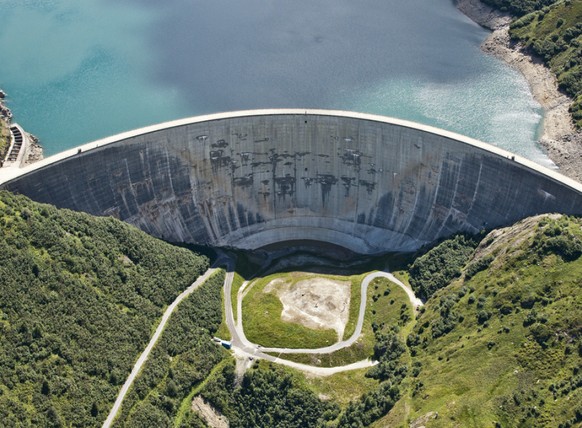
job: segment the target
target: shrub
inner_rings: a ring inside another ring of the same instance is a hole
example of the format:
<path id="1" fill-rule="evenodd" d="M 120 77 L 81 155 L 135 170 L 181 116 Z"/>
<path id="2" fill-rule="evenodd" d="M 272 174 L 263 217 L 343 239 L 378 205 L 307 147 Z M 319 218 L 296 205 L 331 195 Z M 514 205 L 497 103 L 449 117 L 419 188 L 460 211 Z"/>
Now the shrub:
<path id="1" fill-rule="evenodd" d="M 477 317 L 477 322 L 482 325 L 483 324 L 490 319 L 491 315 L 491 313 L 485 310 L 482 310 L 478 312 Z"/>
<path id="2" fill-rule="evenodd" d="M 478 239 L 462 235 L 457 235 L 456 237 L 446 240 L 430 250 L 425 254 L 417 258 L 409 269 L 410 279 L 410 284 L 420 298 L 427 301 L 435 292 L 449 284 L 452 280 L 460 275 L 462 269 L 478 244 Z"/>

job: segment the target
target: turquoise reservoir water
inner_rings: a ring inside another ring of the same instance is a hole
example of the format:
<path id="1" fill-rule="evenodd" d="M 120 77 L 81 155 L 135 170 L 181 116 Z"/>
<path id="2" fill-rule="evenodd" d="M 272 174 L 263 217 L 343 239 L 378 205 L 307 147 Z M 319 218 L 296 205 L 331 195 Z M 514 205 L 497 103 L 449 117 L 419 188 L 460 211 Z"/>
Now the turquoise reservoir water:
<path id="1" fill-rule="evenodd" d="M 108 0 L 0 0 L 0 86 L 9 92 L 9 103 L 19 123 L 41 138 L 47 155 L 105 136 L 154 123 L 206 113 L 243 109 L 289 107 L 343 109 L 393 116 L 440 127 L 495 144 L 539 162 L 549 164 L 535 143 L 542 112 L 532 98 L 524 78 L 501 62 L 482 53 L 478 47 L 488 33 L 456 10 L 451 0 L 293 0 L 246 0 L 242 3 L 223 0 L 127 0 L 123 2 Z"/>

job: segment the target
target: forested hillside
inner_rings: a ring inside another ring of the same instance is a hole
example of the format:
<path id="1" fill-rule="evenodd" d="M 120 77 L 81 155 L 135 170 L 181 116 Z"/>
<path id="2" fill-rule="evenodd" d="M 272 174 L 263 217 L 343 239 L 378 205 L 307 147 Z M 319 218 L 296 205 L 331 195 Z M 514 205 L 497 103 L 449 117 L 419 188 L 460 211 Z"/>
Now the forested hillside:
<path id="1" fill-rule="evenodd" d="M 214 275 L 180 304 L 172 315 L 167 326 L 127 396 L 113 426 L 142 428 L 147 427 L 170 427 L 178 424 L 189 407 L 193 390 L 209 375 L 212 368 L 228 355 L 226 351 L 211 340 L 222 320 L 222 303 L 221 294 L 225 276 L 223 271 Z"/>
<path id="2" fill-rule="evenodd" d="M 574 100 L 570 110 L 573 118 L 578 126 L 582 127 L 582 0 L 483 0 L 483 2 L 501 10 L 509 12 L 517 17 L 512 23 L 510 29 L 510 35 L 513 40 L 520 43 L 533 54 L 541 58 L 557 77 L 560 89 Z"/>
<path id="3" fill-rule="evenodd" d="M 425 296 L 426 304 L 416 320 L 407 317 L 396 322 L 381 318 L 385 312 L 373 304 L 373 326 L 376 342 L 372 356 L 381 363 L 371 369 L 313 381 L 298 372 L 265 362 L 258 362 L 243 375 L 237 375 L 233 361 L 223 360 L 202 384 L 199 370 L 190 378 L 181 375 L 182 351 L 166 352 L 171 340 L 158 350 L 158 363 L 152 363 L 142 376 L 130 402 L 124 408 L 120 426 L 203 427 L 205 423 L 191 407 L 192 398 L 197 395 L 228 419 L 231 427 L 359 427 L 368 426 L 421 427 L 511 427 L 526 426 L 563 428 L 577 426 L 582 422 L 582 376 L 580 363 L 582 356 L 582 220 L 558 216 L 540 216 L 483 236 L 472 237 L 460 235 L 444 241 L 414 260 L 407 272 L 416 292 Z M 351 401 L 343 400 L 329 390 L 362 390 Z M 382 294 L 383 305 L 388 307 L 391 296 L 379 288 L 373 300 Z M 209 348 L 208 353 L 218 360 L 220 355 Z M 217 296 L 210 286 L 206 292 Z"/>
<path id="4" fill-rule="evenodd" d="M 208 266 L 208 260 L 185 249 L 175 247 L 153 238 L 130 226 L 111 218 L 99 218 L 35 203 L 23 197 L 0 190 L 0 426 L 101 426 L 121 385 L 129 373 L 133 364 L 147 343 L 163 308 L 200 275 Z"/>
<path id="5" fill-rule="evenodd" d="M 509 12 L 518 17 L 541 9 L 547 6 L 549 6 L 557 2 L 559 0 L 482 0 L 482 2 L 500 10 L 504 12 Z"/>
<path id="6" fill-rule="evenodd" d="M 495 426 L 575 427 L 582 423 L 582 219 L 554 215 L 532 218 L 481 237 L 457 236 L 443 242 L 411 261 L 408 271 L 394 272 L 428 300 L 416 319 L 398 305 L 391 307 L 395 295 L 382 285 L 374 288 L 370 322 L 376 339 L 372 357 L 381 363 L 370 369 L 315 380 L 293 370 L 262 362 L 238 376 L 227 352 L 209 340 L 221 323 L 221 291 L 224 274 L 215 275 L 178 307 L 121 409 L 116 426 L 139 427 L 205 426 L 190 403 L 198 394 L 230 420 L 231 427 L 338 427 L 391 426 L 404 427 Z M 111 218 L 98 218 L 31 202 L 25 198 L 0 191 L 0 426 L 100 426 L 139 353 L 143 350 L 163 309 L 208 266 L 206 259 L 148 236 Z M 351 399 L 341 399 L 342 391 L 348 391 Z"/>

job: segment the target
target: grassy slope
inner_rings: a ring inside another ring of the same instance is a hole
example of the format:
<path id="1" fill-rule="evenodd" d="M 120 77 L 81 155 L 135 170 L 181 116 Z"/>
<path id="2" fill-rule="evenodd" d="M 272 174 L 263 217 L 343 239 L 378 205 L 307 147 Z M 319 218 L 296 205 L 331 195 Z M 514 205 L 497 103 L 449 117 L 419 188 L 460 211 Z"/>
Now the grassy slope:
<path id="1" fill-rule="evenodd" d="M 522 42 L 536 54 L 541 57 L 557 77 L 560 89 L 573 98 L 574 102 L 570 109 L 578 126 L 582 126 L 582 0 L 573 0 L 562 2 L 558 2 L 547 8 L 527 15 L 512 24 L 510 34 L 516 40 Z"/>
<path id="2" fill-rule="evenodd" d="M 35 203 L 25 198 L 1 191 L 0 200 L 0 418 L 6 426 L 19 425 L 49 426 L 74 422 L 81 426 L 99 426 L 138 355 L 143 350 L 162 310 L 208 266 L 207 259 L 155 239 L 125 224 L 110 218 L 99 218 Z"/>
<path id="3" fill-rule="evenodd" d="M 438 292 L 427 303 L 425 311 L 413 331 L 421 337 L 413 361 L 422 367 L 417 377 L 412 376 L 410 389 L 400 408 L 408 408 L 411 414 L 403 421 L 404 412 L 387 416 L 381 423 L 405 426 L 408 422 L 431 412 L 438 412 L 438 418 L 425 421 L 426 427 L 465 426 L 493 426 L 496 422 L 503 426 L 559 426 L 582 418 L 582 400 L 580 367 L 582 322 L 582 257 L 566 262 L 554 252 L 567 252 L 569 243 L 582 251 L 582 221 L 561 219 L 541 222 L 530 220 L 496 237 L 483 240 L 490 245 L 479 247 L 476 258 L 482 258 L 492 254 L 495 258 L 490 266 L 467 281 L 460 279 Z M 442 316 L 443 307 L 440 302 L 457 295 L 450 311 L 461 317 L 461 321 L 448 333 L 435 338 L 432 327 Z"/>

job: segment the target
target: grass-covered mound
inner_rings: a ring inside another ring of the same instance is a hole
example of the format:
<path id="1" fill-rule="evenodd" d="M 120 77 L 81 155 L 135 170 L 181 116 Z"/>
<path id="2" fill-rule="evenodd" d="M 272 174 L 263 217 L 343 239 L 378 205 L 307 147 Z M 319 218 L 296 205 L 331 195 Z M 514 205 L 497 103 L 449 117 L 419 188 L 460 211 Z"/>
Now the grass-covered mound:
<path id="1" fill-rule="evenodd" d="M 361 297 L 361 282 L 365 275 L 327 275 L 298 271 L 296 272 L 280 272 L 256 279 L 248 288 L 242 304 L 245 335 L 252 342 L 266 347 L 315 348 L 328 346 L 340 340 L 336 331 L 331 329 L 310 328 L 300 322 L 283 320 L 282 315 L 284 307 L 280 298 L 277 294 L 277 286 L 269 287 L 280 281 L 293 288 L 298 282 L 321 279 L 348 283 L 350 296 L 348 317 L 342 339 L 347 339 L 353 334 L 357 321 Z"/>
<path id="2" fill-rule="evenodd" d="M 533 426 L 564 427 L 577 426 L 582 420 L 582 376 L 580 363 L 582 354 L 582 220 L 573 218 L 545 216 L 526 220 L 512 227 L 493 232 L 483 240 L 464 270 L 469 273 L 434 294 L 428 301 L 407 341 L 417 371 L 411 375 L 409 395 L 404 400 L 410 408 L 408 419 L 430 427 L 467 426 Z M 390 420 L 406 426 L 401 413 Z"/>
<path id="3" fill-rule="evenodd" d="M 164 307 L 199 276 L 208 266 L 207 259 L 153 238 L 130 226 L 110 218 L 97 218 L 32 202 L 27 198 L 0 191 L 0 419 L 2 426 L 57 426 L 62 424 L 80 426 L 99 426 L 105 418 L 121 385 L 129 373 L 134 362 L 145 346 Z"/>

